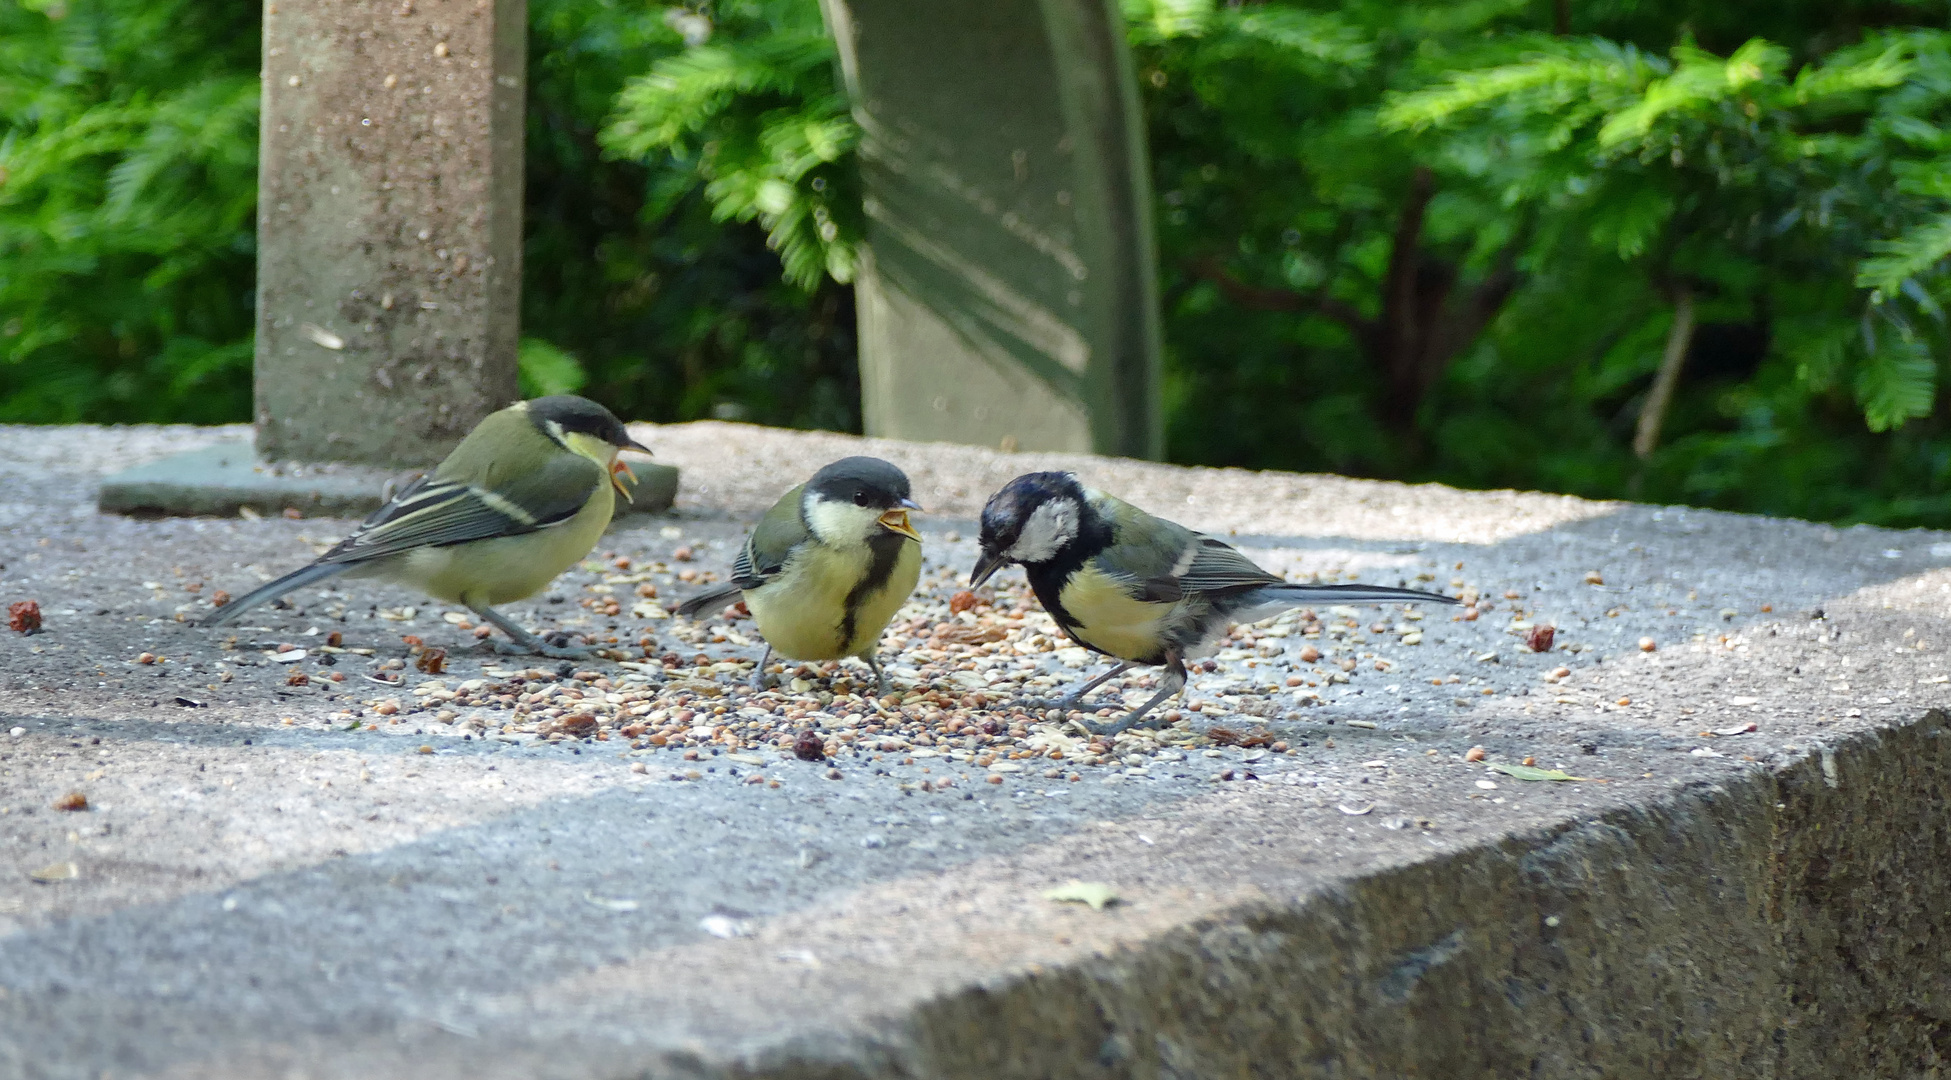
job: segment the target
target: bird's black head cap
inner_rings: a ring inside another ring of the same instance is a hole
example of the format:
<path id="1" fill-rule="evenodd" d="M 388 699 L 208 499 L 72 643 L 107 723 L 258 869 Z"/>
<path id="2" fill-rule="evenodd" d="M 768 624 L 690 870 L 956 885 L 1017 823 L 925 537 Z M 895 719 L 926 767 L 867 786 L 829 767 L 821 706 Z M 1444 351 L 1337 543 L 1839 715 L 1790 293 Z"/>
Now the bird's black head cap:
<path id="1" fill-rule="evenodd" d="M 914 508 L 909 479 L 899 468 L 884 460 L 863 456 L 854 456 L 835 461 L 816 472 L 807 485 L 808 493 L 831 502 L 843 502 L 876 509 Z"/>
<path id="2" fill-rule="evenodd" d="M 989 498 L 982 512 L 979 541 L 981 554 L 973 580 L 979 583 L 1006 562 L 1046 562 L 1074 540 L 1087 525 L 1090 514 L 1083 487 L 1073 473 L 1056 471 L 1031 473 L 1017 477 Z"/>
<path id="3" fill-rule="evenodd" d="M 649 452 L 632 438 L 624 424 L 607 408 L 593 401 L 574 395 L 553 395 L 526 401 L 527 412 L 537 426 L 546 431 L 551 421 L 564 432 L 581 434 L 600 439 L 614 446 Z"/>

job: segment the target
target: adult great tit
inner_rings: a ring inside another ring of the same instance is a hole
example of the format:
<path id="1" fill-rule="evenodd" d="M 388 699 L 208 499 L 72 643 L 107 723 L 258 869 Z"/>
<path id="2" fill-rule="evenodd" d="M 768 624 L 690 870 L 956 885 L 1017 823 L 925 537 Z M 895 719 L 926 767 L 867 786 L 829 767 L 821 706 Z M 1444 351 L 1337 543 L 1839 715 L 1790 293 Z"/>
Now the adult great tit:
<path id="1" fill-rule="evenodd" d="M 687 618 L 723 607 L 741 593 L 768 648 L 754 673 L 754 686 L 764 687 L 766 666 L 774 651 L 794 660 L 813 661 L 858 657 L 874 671 L 880 694 L 887 691 L 887 680 L 876 654 L 881 633 L 917 585 L 921 562 L 920 537 L 908 521 L 908 511 L 921 509 L 910 497 L 910 481 L 900 469 L 885 461 L 869 457 L 849 457 L 823 467 L 810 480 L 784 494 L 753 529 L 733 566 L 727 585 L 684 602 L 677 612 Z"/>
<path id="2" fill-rule="evenodd" d="M 1020 562 L 1038 599 L 1072 641 L 1119 661 L 1115 667 L 1078 687 L 1055 704 L 1068 712 L 1092 690 L 1136 664 L 1166 666 L 1166 684 L 1148 701 L 1099 732 L 1112 735 L 1134 725 L 1186 685 L 1185 658 L 1208 655 L 1233 624 L 1256 621 L 1297 606 L 1320 601 L 1457 603 L 1441 594 L 1387 586 L 1291 584 L 1257 566 L 1229 544 L 1144 512 L 1104 492 L 1086 489 L 1067 471 L 1019 475 L 987 501 L 980 522 L 980 555 L 970 582 L 979 586 L 1003 565 Z"/>
<path id="3" fill-rule="evenodd" d="M 616 457 L 624 449 L 650 454 L 606 407 L 577 396 L 557 395 L 518 403 L 485 417 L 431 474 L 414 479 L 348 536 L 310 565 L 271 582 L 212 612 L 200 625 L 215 626 L 234 621 L 251 609 L 309 584 L 338 576 L 373 577 L 415 587 L 442 601 L 464 605 L 508 635 L 522 651 L 563 659 L 586 657 L 591 650 L 550 646 L 510 621 L 491 606 L 530 597 L 591 550 L 613 517 L 615 491 L 629 497 L 620 476 L 636 477 Z"/>

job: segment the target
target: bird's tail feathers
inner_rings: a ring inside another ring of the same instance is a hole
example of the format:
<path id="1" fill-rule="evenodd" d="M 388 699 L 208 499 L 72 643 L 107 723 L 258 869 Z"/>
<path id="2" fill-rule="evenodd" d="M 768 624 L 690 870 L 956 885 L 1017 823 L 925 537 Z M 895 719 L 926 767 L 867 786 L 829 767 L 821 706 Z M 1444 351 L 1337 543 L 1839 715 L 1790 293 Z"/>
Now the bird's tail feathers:
<path id="1" fill-rule="evenodd" d="M 743 591 L 738 585 L 729 585 L 693 597 L 677 607 L 676 614 L 688 618 L 694 618 L 702 612 L 713 611 L 730 603 L 733 597 L 738 595 Z"/>
<path id="2" fill-rule="evenodd" d="M 1364 584 L 1316 585 L 1290 583 L 1269 585 L 1252 591 L 1244 597 L 1245 603 L 1230 614 L 1235 622 L 1250 623 L 1302 605 L 1325 603 L 1430 603 L 1453 604 L 1460 602 L 1455 598 L 1423 590 Z"/>
<path id="3" fill-rule="evenodd" d="M 216 609 L 198 622 L 199 626 L 219 626 L 235 621 L 251 610 L 307 585 L 337 576 L 354 568 L 352 563 L 315 563 L 272 581 Z"/>

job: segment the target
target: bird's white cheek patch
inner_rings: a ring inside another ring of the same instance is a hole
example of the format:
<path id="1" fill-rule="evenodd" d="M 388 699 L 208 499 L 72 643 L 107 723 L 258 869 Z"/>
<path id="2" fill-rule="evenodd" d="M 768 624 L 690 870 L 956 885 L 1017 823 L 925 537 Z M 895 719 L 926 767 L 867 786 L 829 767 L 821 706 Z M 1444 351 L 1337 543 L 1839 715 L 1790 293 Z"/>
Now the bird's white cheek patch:
<path id="1" fill-rule="evenodd" d="M 1054 499 L 1041 505 L 1033 512 L 1008 554 L 1013 560 L 1029 563 L 1038 563 L 1050 560 L 1077 535 L 1079 524 L 1079 507 L 1074 501 L 1067 499 Z"/>
<path id="2" fill-rule="evenodd" d="M 805 516 L 808 526 L 818 539 L 827 544 L 844 544 L 863 543 L 880 528 L 877 520 L 880 512 L 872 508 L 859 507 L 847 502 L 831 501 L 816 496 L 808 498 L 805 507 Z"/>

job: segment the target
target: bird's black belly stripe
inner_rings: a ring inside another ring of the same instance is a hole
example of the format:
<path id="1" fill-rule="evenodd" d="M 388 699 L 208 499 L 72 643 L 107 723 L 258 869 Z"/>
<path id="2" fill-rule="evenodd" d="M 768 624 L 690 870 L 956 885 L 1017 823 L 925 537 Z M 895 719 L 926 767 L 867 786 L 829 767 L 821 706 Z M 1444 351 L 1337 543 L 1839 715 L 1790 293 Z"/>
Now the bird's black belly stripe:
<path id="1" fill-rule="evenodd" d="M 868 597 L 886 586 L 894 570 L 904 543 L 909 542 L 905 536 L 891 532 L 885 532 L 867 541 L 873 555 L 867 573 L 846 596 L 840 628 L 840 641 L 843 648 L 852 642 L 856 631 L 858 610 Z"/>

